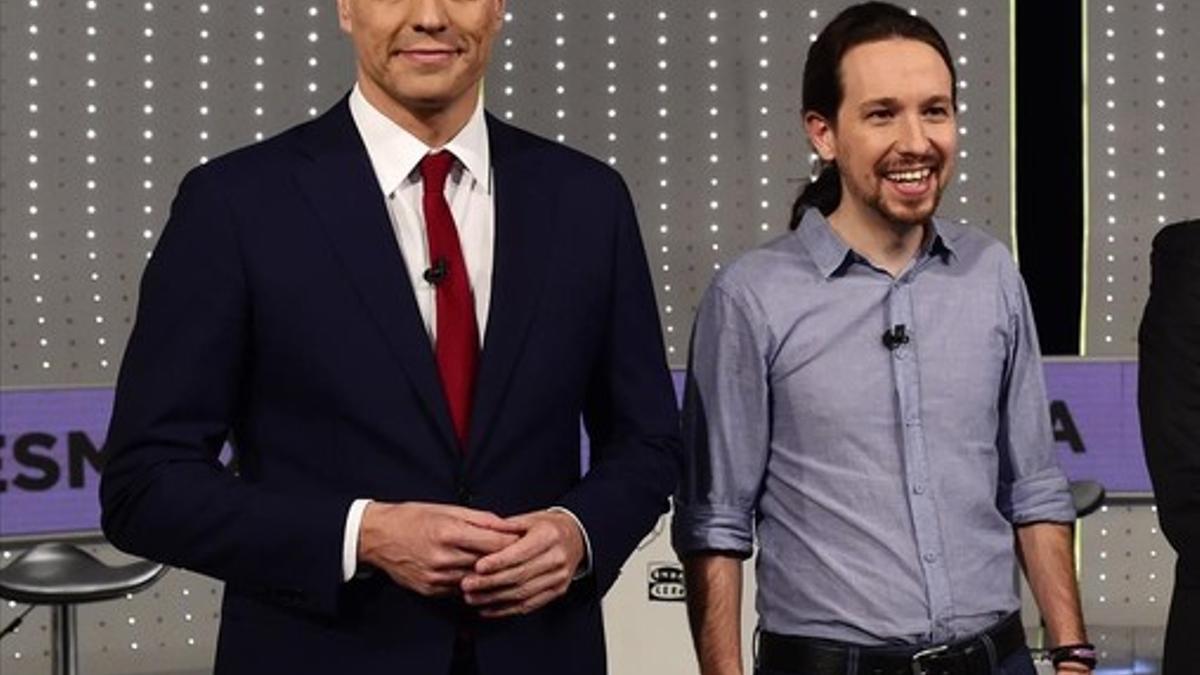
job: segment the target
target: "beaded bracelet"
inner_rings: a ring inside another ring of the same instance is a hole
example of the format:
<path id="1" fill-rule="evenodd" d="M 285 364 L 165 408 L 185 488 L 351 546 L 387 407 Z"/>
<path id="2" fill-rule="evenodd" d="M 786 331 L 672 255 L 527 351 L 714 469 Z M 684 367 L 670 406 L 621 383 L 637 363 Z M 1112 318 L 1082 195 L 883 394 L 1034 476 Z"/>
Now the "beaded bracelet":
<path id="1" fill-rule="evenodd" d="M 1063 663 L 1076 663 L 1093 670 L 1097 663 L 1095 647 L 1089 643 L 1078 643 L 1058 646 L 1049 650 L 1049 655 L 1052 663 L 1056 668 Z"/>

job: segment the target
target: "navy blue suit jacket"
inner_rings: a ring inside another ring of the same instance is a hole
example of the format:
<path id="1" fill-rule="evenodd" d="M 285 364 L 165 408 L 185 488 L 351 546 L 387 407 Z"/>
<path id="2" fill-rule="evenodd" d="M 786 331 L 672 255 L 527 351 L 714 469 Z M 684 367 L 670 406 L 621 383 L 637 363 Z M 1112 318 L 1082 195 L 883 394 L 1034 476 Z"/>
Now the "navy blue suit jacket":
<path id="1" fill-rule="evenodd" d="M 677 416 L 648 269 L 629 193 L 617 173 L 594 159 L 488 118 L 496 211 L 493 289 L 465 459 L 457 448 L 432 351 L 373 170 L 344 100 L 320 118 L 198 168 L 185 177 L 142 283 L 137 319 L 121 369 L 101 488 L 104 533 L 123 550 L 216 577 L 226 582 L 216 670 L 226 673 L 446 673 L 456 628 L 468 613 L 457 601 L 420 597 L 378 574 L 342 584 L 341 552 L 346 514 L 353 498 L 454 503 L 510 515 L 562 504 L 578 516 L 591 537 L 593 573 L 548 607 L 524 617 L 476 623 L 475 633 L 481 673 L 599 673 L 605 671 L 600 599 L 635 546 L 666 506 L 679 462 Z M 592 443 L 590 471 L 581 479 L 579 423 L 582 414 Z M 237 473 L 218 463 L 218 451 L 228 438 L 236 449 Z"/>
<path id="2" fill-rule="evenodd" d="M 1151 290 L 1139 330 L 1139 403 L 1142 437 L 1163 533 L 1178 554 L 1174 588 L 1164 650 L 1163 675 L 1181 675 L 1195 672 L 1195 656 L 1190 652 L 1200 631 L 1200 220 L 1166 226 L 1153 240 Z"/>

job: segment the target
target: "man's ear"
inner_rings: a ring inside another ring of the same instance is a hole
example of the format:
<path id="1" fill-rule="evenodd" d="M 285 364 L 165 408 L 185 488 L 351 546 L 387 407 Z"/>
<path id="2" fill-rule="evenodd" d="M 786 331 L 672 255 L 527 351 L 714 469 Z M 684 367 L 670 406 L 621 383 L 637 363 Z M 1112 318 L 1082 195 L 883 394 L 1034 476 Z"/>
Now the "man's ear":
<path id="1" fill-rule="evenodd" d="M 338 17 L 339 25 L 342 31 L 347 34 L 351 33 L 352 29 L 351 9 L 349 0 L 336 0 L 337 13 Z"/>
<path id="2" fill-rule="evenodd" d="M 831 162 L 837 159 L 836 134 L 832 122 L 819 113 L 807 110 L 804 114 L 804 125 L 806 133 L 814 150 L 824 162 Z"/>
<path id="3" fill-rule="evenodd" d="M 494 28 L 498 32 L 503 27 L 506 8 L 506 0 L 493 0 L 495 7 L 496 24 Z"/>

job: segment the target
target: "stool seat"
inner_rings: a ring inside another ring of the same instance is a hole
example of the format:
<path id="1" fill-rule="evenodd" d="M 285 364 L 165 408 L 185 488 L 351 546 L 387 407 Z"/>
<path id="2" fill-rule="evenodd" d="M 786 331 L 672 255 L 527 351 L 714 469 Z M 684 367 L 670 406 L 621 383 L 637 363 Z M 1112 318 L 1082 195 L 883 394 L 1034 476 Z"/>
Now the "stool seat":
<path id="1" fill-rule="evenodd" d="M 1077 518 L 1082 518 L 1094 512 L 1103 504 L 1107 492 L 1101 483 L 1091 480 L 1070 481 L 1070 491 Z"/>
<path id="2" fill-rule="evenodd" d="M 0 571 L 0 598 L 36 605 L 46 604 L 53 605 L 87 603 L 111 599 L 141 590 L 155 581 L 166 571 L 164 565 L 147 561 L 140 561 L 120 566 L 109 566 L 74 545 L 58 542 L 38 544 L 27 550 Z"/>

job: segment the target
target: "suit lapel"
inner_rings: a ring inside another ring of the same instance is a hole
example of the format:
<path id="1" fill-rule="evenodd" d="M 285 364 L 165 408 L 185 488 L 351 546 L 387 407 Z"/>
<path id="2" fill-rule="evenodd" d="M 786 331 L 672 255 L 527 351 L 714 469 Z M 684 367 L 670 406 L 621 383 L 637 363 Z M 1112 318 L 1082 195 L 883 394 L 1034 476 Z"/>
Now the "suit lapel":
<path id="1" fill-rule="evenodd" d="M 309 161 L 300 165 L 295 176 L 341 264 L 373 320 L 385 337 L 405 369 L 427 412 L 441 431 L 448 450 L 458 452 L 432 349 L 411 288 L 411 283 L 368 157 L 351 117 L 347 100 L 343 100 L 306 128 L 301 143 Z"/>
<path id="2" fill-rule="evenodd" d="M 498 121 L 489 115 L 487 119 L 493 169 L 495 209 L 495 240 L 492 291 L 487 327 L 477 380 L 468 445 L 468 460 L 473 459 L 484 446 L 498 412 L 505 403 L 505 393 L 546 282 L 554 232 L 551 216 L 555 210 L 554 195 L 537 193 L 538 175 L 544 168 L 537 165 L 532 153 L 521 153 L 529 147 L 522 143 L 522 133 Z"/>

